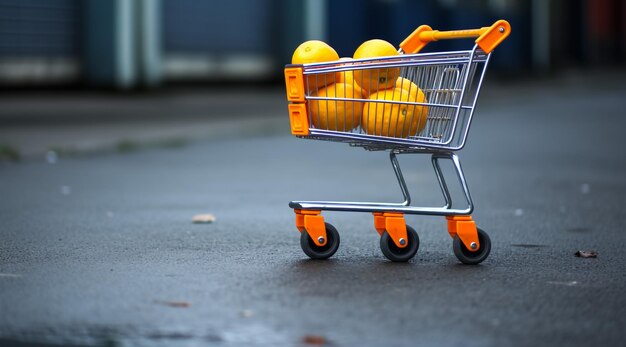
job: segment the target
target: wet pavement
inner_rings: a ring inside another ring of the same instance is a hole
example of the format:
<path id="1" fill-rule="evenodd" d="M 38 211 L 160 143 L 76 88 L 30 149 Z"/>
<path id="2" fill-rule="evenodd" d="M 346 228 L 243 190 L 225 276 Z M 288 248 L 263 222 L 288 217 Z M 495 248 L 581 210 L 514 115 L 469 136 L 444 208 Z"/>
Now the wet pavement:
<path id="1" fill-rule="evenodd" d="M 328 261 L 310 261 L 301 251 L 289 200 L 345 199 L 359 201 L 399 201 L 402 197 L 385 153 L 374 153 L 340 144 L 302 140 L 286 135 L 253 135 L 194 142 L 186 146 L 104 154 L 0 164 L 0 344 L 119 346 L 133 345 L 286 346 L 311 345 L 356 346 L 556 346 L 621 345 L 625 339 L 626 275 L 624 219 L 626 200 L 626 148 L 621 141 L 626 123 L 626 87 L 591 89 L 576 82 L 528 84 L 511 89 L 492 87 L 480 103 L 466 148 L 459 153 L 476 207 L 474 218 L 492 237 L 492 255 L 480 266 L 463 266 L 455 258 L 443 217 L 407 216 L 407 222 L 421 235 L 419 254 L 408 264 L 391 263 L 381 254 L 371 214 L 325 213 L 326 219 L 338 228 L 342 243 L 336 255 Z M 400 160 L 415 204 L 441 205 L 443 201 L 427 155 L 400 155 Z M 212 213 L 218 219 L 212 224 L 191 224 L 193 214 Z M 577 250 L 597 250 L 598 258 L 575 257 Z"/>

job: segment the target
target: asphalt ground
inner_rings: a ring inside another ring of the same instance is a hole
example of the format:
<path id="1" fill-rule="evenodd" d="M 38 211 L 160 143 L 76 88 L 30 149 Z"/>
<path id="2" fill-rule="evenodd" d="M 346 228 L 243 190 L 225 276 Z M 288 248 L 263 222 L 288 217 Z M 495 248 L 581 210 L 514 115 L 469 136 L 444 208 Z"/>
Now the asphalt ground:
<path id="1" fill-rule="evenodd" d="M 473 219 L 492 237 L 492 255 L 479 266 L 462 266 L 454 256 L 443 217 L 407 216 L 407 222 L 419 232 L 421 243 L 418 255 L 407 264 L 390 263 L 380 252 L 371 214 L 324 212 L 327 221 L 336 226 L 341 236 L 340 250 L 329 261 L 311 261 L 301 251 L 293 214 L 287 203 L 292 200 L 401 201 L 401 195 L 385 153 L 371 152 L 341 144 L 302 140 L 287 135 L 271 136 L 252 135 L 194 142 L 187 146 L 61 158 L 51 163 L 41 159 L 0 166 L 0 345 L 177 346 L 287 346 L 310 345 L 355 346 L 619 346 L 626 338 L 625 260 L 626 147 L 624 143 L 626 91 L 619 76 L 591 88 L 574 80 L 569 83 L 524 84 L 513 88 L 491 88 L 479 105 L 466 148 L 459 153 L 476 208 Z M 400 162 L 416 205 L 441 205 L 443 201 L 427 155 L 401 155 Z M 218 219 L 212 224 L 191 224 L 193 214 L 212 213 Z M 598 258 L 575 257 L 577 250 L 597 251 Z"/>

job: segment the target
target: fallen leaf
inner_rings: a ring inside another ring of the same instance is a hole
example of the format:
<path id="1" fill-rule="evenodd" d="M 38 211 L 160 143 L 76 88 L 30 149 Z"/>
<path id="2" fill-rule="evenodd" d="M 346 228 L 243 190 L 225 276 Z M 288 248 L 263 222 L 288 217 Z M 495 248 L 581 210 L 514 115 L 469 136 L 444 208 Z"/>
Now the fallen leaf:
<path id="1" fill-rule="evenodd" d="M 216 221 L 216 217 L 214 215 L 210 214 L 199 214 L 194 216 L 193 215 L 192 221 L 193 223 L 200 224 L 205 224 L 212 223 Z"/>
<path id="2" fill-rule="evenodd" d="M 324 336 L 316 335 L 305 335 L 302 339 L 303 343 L 308 345 L 312 345 L 321 346 L 326 344 L 326 340 Z"/>
<path id="3" fill-rule="evenodd" d="M 156 303 L 172 307 L 183 308 L 187 308 L 191 305 L 187 302 L 181 301 L 165 301 L 155 300 Z"/>
<path id="4" fill-rule="evenodd" d="M 586 251 L 578 250 L 574 255 L 578 257 L 587 258 L 597 258 L 598 254 L 596 251 Z"/>

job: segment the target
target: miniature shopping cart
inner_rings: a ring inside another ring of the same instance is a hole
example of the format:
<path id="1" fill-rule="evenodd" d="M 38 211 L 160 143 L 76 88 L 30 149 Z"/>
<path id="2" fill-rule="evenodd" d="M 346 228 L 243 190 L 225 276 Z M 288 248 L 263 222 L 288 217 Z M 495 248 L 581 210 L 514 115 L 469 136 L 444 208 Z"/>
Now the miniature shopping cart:
<path id="1" fill-rule="evenodd" d="M 320 211 L 348 211 L 373 213 L 374 226 L 379 234 L 382 253 L 391 261 L 404 262 L 413 258 L 419 248 L 419 238 L 415 230 L 406 224 L 404 214 L 438 215 L 446 217 L 448 231 L 453 240 L 453 251 L 457 258 L 464 264 L 478 264 L 488 257 L 491 247 L 489 235 L 477 227 L 471 216 L 474 207 L 460 162 L 455 152 L 463 148 L 466 142 L 476 103 L 491 53 L 509 34 L 511 29 L 508 22 L 500 19 L 491 26 L 479 29 L 452 31 L 436 31 L 425 25 L 419 27 L 400 44 L 399 55 L 364 59 L 352 59 L 329 62 L 285 66 L 285 75 L 289 114 L 292 134 L 300 138 L 341 142 L 372 151 L 389 151 L 391 163 L 405 200 L 400 203 L 310 201 L 292 201 L 289 205 L 296 213 L 296 225 L 301 234 L 301 246 L 305 254 L 314 259 L 330 258 L 338 248 L 340 240 L 337 230 L 323 218 Z M 419 153 L 431 155 L 431 161 L 446 204 L 441 207 L 411 207 L 411 199 L 396 156 L 404 153 Z M 440 164 L 442 159 L 451 160 L 467 205 L 465 209 L 453 208 L 451 195 Z M 418 53 L 427 43 L 444 39 L 477 38 L 471 50 L 431 53 Z M 375 85 L 370 91 L 353 92 L 355 83 L 346 78 L 346 74 L 359 75 L 363 84 L 365 74 L 372 81 L 382 84 L 395 77 L 406 82 L 406 88 Z"/>

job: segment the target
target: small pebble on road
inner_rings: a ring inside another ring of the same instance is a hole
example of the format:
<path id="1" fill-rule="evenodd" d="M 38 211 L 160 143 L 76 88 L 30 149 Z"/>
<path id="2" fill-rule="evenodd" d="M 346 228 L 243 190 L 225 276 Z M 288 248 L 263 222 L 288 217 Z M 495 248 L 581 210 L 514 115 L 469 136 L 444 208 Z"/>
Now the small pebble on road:
<path id="1" fill-rule="evenodd" d="M 167 301 L 155 300 L 155 303 L 164 305 L 172 307 L 181 308 L 186 308 L 190 307 L 190 303 L 189 302 L 181 301 Z"/>
<path id="2" fill-rule="evenodd" d="M 212 223 L 216 221 L 216 217 L 214 215 L 210 214 L 199 214 L 194 216 L 193 215 L 192 221 L 193 223 L 198 224 L 205 224 Z"/>

